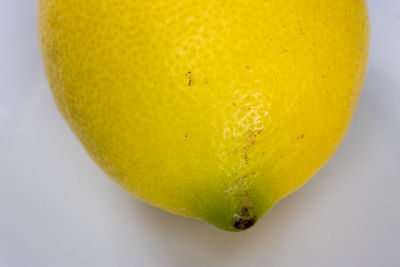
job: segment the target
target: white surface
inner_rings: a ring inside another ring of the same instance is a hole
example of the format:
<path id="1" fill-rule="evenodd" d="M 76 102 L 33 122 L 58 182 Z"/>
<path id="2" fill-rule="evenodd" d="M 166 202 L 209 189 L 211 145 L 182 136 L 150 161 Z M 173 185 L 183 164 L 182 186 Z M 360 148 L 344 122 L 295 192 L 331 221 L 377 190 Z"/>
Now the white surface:
<path id="1" fill-rule="evenodd" d="M 2 0 L 0 13 L 0 267 L 16 267 L 131 266 L 296 266 L 319 267 L 374 266 L 391 267 L 400 266 L 400 33 L 400 0 L 370 0 L 372 43 L 369 69 L 363 94 L 350 131 L 341 148 L 327 165 L 301 190 L 282 201 L 258 222 L 255 227 L 242 233 L 227 233 L 203 222 L 174 216 L 140 202 L 126 193 L 106 177 L 88 157 L 57 111 L 52 99 L 43 73 L 37 44 L 35 20 L 36 0 Z"/>

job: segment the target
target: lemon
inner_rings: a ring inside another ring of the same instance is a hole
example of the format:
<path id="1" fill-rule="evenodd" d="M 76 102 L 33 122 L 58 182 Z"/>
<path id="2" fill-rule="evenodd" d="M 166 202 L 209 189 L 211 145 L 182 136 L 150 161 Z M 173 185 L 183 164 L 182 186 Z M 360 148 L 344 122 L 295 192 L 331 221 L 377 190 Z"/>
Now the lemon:
<path id="1" fill-rule="evenodd" d="M 270 0 L 266 1 L 256 0 L 150 0 L 39 0 L 39 38 L 45 69 L 58 108 L 89 154 L 108 175 L 137 198 L 175 214 L 202 219 L 228 231 L 239 231 L 249 228 L 278 201 L 303 185 L 331 156 L 338 147 L 348 128 L 360 94 L 366 69 L 369 43 L 369 26 L 366 2 L 362 0 Z"/>

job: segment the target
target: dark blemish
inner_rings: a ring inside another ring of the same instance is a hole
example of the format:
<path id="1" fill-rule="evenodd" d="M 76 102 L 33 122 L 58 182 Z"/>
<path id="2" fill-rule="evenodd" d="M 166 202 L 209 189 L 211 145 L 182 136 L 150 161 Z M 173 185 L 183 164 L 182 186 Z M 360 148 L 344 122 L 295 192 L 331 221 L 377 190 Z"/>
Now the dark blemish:
<path id="1" fill-rule="evenodd" d="M 191 86 L 192 82 L 192 80 L 191 71 L 188 72 L 184 75 L 187 76 L 189 79 L 189 83 L 188 81 L 189 88 Z"/>
<path id="2" fill-rule="evenodd" d="M 262 130 L 258 130 L 258 134 L 261 134 L 262 132 Z"/>
<path id="3" fill-rule="evenodd" d="M 185 134 L 184 137 L 184 139 L 188 139 L 188 134 Z"/>
<path id="4" fill-rule="evenodd" d="M 245 220 L 241 218 L 237 221 L 234 223 L 234 227 L 239 230 L 245 230 L 251 227 L 255 224 L 256 220 L 256 218 L 255 217 Z"/>
<path id="5" fill-rule="evenodd" d="M 284 158 L 285 156 L 283 153 L 281 156 L 280 154 L 280 159 Z"/>
<path id="6" fill-rule="evenodd" d="M 54 51 L 50 51 L 50 57 L 52 61 L 58 63 L 58 58 L 57 53 L 58 55 L 58 50 L 55 49 Z"/>
<path id="7" fill-rule="evenodd" d="M 244 148 L 244 155 L 245 163 L 248 164 L 248 149 L 252 148 L 251 147 L 251 145 L 255 145 L 256 141 L 255 136 L 256 138 L 257 134 L 253 134 L 255 133 L 251 130 L 249 130 L 249 135 L 246 139 L 247 142 L 250 142 L 250 144 L 246 145 Z"/>
<path id="8" fill-rule="evenodd" d="M 251 173 L 251 175 L 255 175 L 257 173 L 255 171 Z"/>
<path id="9" fill-rule="evenodd" d="M 249 214 L 249 209 L 247 207 L 243 207 L 241 210 L 241 215 L 244 216 L 248 216 Z"/>
<path id="10" fill-rule="evenodd" d="M 245 67 L 247 68 L 245 69 L 250 70 L 250 67 L 248 66 Z"/>
<path id="11" fill-rule="evenodd" d="M 248 107 L 249 112 L 251 109 L 251 107 Z"/>
<path id="12" fill-rule="evenodd" d="M 244 149 L 244 155 L 245 163 L 248 164 L 248 154 L 247 151 L 248 153 L 248 149 L 246 146 Z"/>
<path id="13" fill-rule="evenodd" d="M 303 139 L 304 138 L 304 134 L 301 134 L 301 135 L 296 138 L 298 139 Z"/>

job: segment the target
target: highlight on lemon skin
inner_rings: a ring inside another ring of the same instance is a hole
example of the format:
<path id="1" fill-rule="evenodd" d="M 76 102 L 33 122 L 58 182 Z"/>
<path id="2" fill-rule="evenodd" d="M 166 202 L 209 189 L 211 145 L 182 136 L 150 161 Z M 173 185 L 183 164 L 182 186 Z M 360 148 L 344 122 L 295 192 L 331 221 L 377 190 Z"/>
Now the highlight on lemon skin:
<path id="1" fill-rule="evenodd" d="M 137 198 L 174 214 L 201 219 L 227 231 L 243 231 L 253 226 L 273 205 L 305 184 L 329 159 L 341 143 L 351 122 L 363 84 L 367 63 L 369 44 L 369 25 L 366 1 L 362 0 L 271 0 L 267 1 L 251 0 L 202 1 L 184 0 L 112 0 L 100 2 L 96 0 L 39 0 L 38 13 L 38 35 L 45 70 L 57 107 L 90 156 L 112 179 Z"/>

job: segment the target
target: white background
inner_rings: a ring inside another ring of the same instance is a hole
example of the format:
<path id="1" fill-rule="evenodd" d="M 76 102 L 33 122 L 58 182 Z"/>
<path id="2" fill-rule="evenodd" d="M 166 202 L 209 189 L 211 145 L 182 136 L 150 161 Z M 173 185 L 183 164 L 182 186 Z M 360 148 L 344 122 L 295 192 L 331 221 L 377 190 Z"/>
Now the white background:
<path id="1" fill-rule="evenodd" d="M 342 146 L 328 164 L 301 190 L 280 202 L 251 229 L 241 233 L 227 233 L 203 222 L 174 216 L 136 200 L 107 178 L 88 157 L 57 111 L 43 73 L 36 37 L 36 0 L 0 0 L 0 267 L 8 267 L 139 266 L 266 266 L 270 267 L 281 266 L 333 267 L 362 266 L 396 267 L 400 265 L 400 0 L 370 0 L 372 38 L 369 68 L 363 93 L 351 128 Z"/>

